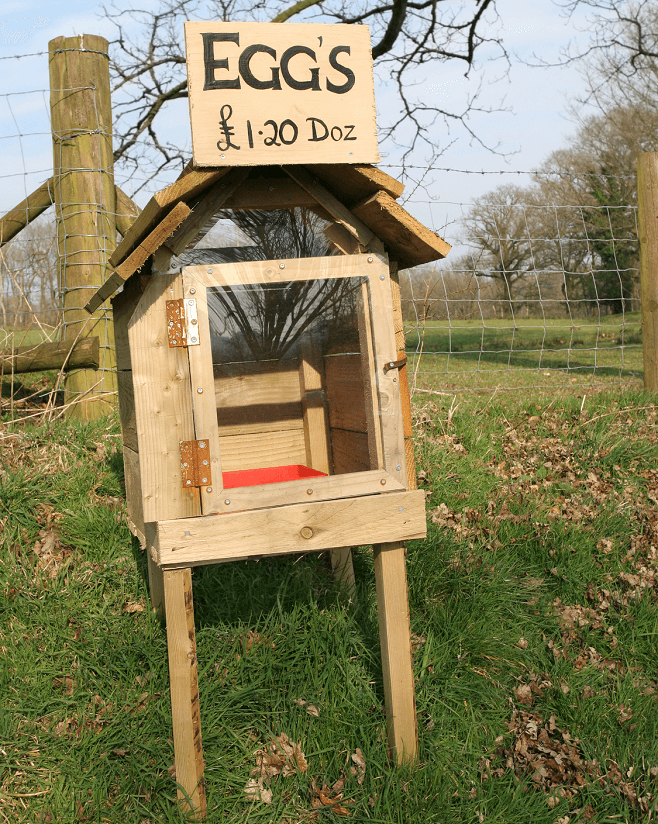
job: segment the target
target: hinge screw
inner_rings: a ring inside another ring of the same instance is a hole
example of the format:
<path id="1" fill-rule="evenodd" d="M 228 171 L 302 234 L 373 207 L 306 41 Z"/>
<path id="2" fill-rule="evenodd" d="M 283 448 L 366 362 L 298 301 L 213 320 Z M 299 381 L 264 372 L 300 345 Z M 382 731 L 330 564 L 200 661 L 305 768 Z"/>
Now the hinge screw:
<path id="1" fill-rule="evenodd" d="M 192 337 L 191 340 L 192 344 L 197 343 L 197 339 L 196 337 Z"/>
<path id="2" fill-rule="evenodd" d="M 204 449 L 206 445 L 205 441 L 200 441 L 199 444 L 199 448 Z"/>
<path id="3" fill-rule="evenodd" d="M 207 478 L 202 478 L 202 483 L 207 483 Z"/>
<path id="4" fill-rule="evenodd" d="M 191 485 L 191 481 L 189 480 L 187 480 L 186 483 L 186 485 Z"/>
<path id="5" fill-rule="evenodd" d="M 203 463 L 204 466 L 208 465 L 208 461 L 206 460 L 204 460 Z M 399 467 L 398 468 L 399 470 Z"/>
<path id="6" fill-rule="evenodd" d="M 194 300 L 188 300 L 188 305 L 193 306 L 194 304 Z"/>
<path id="7" fill-rule="evenodd" d="M 213 492 L 212 491 L 212 487 L 207 487 L 206 490 L 209 493 Z"/>

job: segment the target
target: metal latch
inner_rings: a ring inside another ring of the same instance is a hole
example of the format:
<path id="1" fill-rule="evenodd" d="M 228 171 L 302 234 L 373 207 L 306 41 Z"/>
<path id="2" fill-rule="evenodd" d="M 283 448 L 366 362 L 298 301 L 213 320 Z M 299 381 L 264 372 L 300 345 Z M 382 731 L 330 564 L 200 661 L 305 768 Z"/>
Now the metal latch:
<path id="1" fill-rule="evenodd" d="M 201 487 L 212 483 L 209 444 L 207 440 L 180 441 L 182 481 L 183 488 Z"/>
<path id="2" fill-rule="evenodd" d="M 395 361 L 388 361 L 384 364 L 383 369 L 385 373 L 392 369 L 399 369 L 407 364 L 407 358 L 406 356 Z"/>
<path id="3" fill-rule="evenodd" d="M 166 300 L 167 328 L 169 347 L 186 347 L 192 345 L 199 345 L 199 334 L 198 329 L 197 306 L 195 299 Z"/>

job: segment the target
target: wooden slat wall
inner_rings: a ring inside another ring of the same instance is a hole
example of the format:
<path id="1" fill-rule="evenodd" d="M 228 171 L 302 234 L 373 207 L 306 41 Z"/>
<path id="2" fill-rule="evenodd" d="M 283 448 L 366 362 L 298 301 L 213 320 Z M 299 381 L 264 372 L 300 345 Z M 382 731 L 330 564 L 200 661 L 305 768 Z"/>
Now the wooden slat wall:
<path id="1" fill-rule="evenodd" d="M 328 402 L 331 444 L 335 474 L 371 470 L 369 453 L 363 379 L 360 355 L 350 354 L 337 354 L 325 357 L 326 394 Z"/>
<path id="2" fill-rule="evenodd" d="M 306 464 L 306 455 L 298 362 L 292 361 L 284 366 L 269 362 L 253 363 L 215 367 L 215 392 L 222 464 L 222 471 L 262 468 L 291 464 Z"/>

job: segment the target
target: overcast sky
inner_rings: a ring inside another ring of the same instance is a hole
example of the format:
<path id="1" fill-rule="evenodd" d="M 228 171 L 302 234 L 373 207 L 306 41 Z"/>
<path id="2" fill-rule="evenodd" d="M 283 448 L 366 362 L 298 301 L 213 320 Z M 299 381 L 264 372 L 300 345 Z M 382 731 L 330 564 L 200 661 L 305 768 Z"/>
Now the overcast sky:
<path id="1" fill-rule="evenodd" d="M 424 187 L 412 193 L 409 207 L 418 217 L 440 231 L 448 224 L 446 235 L 461 208 L 450 204 L 464 204 L 503 182 L 527 183 L 528 178 L 508 172 L 532 170 L 575 129 L 565 114 L 569 98 L 583 86 L 575 68 L 538 69 L 522 64 L 536 54 L 553 61 L 570 39 L 585 37 L 577 31 L 583 20 L 567 21 L 551 0 L 497 0 L 502 22 L 501 31 L 513 61 L 506 78 L 504 63 L 491 63 L 486 73 L 482 101 L 495 109 L 501 102 L 506 111 L 474 116 L 470 122 L 475 132 L 506 155 L 493 154 L 455 129 L 449 137 L 442 127 L 437 130 L 444 145 L 458 138 L 435 163 L 437 168 L 423 179 Z M 112 37 L 112 29 L 99 15 L 101 5 L 85 0 L 3 0 L 0 16 L 0 59 L 0 76 L 0 148 L 4 162 L 0 169 L 0 214 L 8 210 L 48 177 L 53 166 L 48 121 L 48 72 L 46 55 L 12 60 L 12 56 L 47 51 L 48 41 L 58 35 L 97 34 Z M 456 64 L 428 69 L 419 79 L 425 99 L 459 106 L 478 80 L 464 78 L 464 67 Z M 386 84 L 376 84 L 377 105 L 380 113 L 396 103 Z M 182 101 L 180 140 L 188 140 L 187 105 Z M 504 172 L 492 175 L 445 172 L 444 168 L 471 171 Z M 413 162 L 422 168 L 425 157 L 421 154 Z M 150 191 L 141 193 L 137 199 L 142 205 Z M 155 2 L 144 0 L 141 7 L 156 6 Z M 421 168 L 410 172 L 422 176 Z M 157 189 L 169 182 L 162 179 Z M 389 164 L 397 159 L 389 154 Z M 400 170 L 390 166 L 393 175 Z M 415 187 L 409 182 L 407 193 Z"/>

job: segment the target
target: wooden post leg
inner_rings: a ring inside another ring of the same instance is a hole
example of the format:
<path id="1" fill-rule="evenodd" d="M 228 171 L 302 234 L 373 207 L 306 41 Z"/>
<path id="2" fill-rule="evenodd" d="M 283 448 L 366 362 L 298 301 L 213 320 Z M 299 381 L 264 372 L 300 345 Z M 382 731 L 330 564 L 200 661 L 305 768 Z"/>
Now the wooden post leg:
<path id="1" fill-rule="evenodd" d="M 164 617 L 165 613 L 164 604 L 164 586 L 163 571 L 152 558 L 149 551 L 150 547 L 147 546 L 149 591 L 151 607 L 160 617 Z"/>
<path id="2" fill-rule="evenodd" d="M 399 542 L 374 546 L 374 558 L 381 648 L 389 751 L 399 764 L 415 760 L 417 753 L 417 730 L 414 681 L 412 661 L 409 609 L 404 545 Z"/>
<path id="3" fill-rule="evenodd" d="M 194 811 L 199 818 L 205 817 L 206 807 L 205 790 L 203 774 L 204 766 L 202 749 L 192 589 L 191 568 L 176 570 L 163 571 L 170 680 L 176 780 L 179 785 L 178 798 L 184 811 Z"/>
<path id="4" fill-rule="evenodd" d="M 356 590 L 355 577 L 352 556 L 352 552 L 350 547 L 344 547 L 330 550 L 331 565 L 336 583 L 347 595 L 352 604 L 356 602 Z"/>

